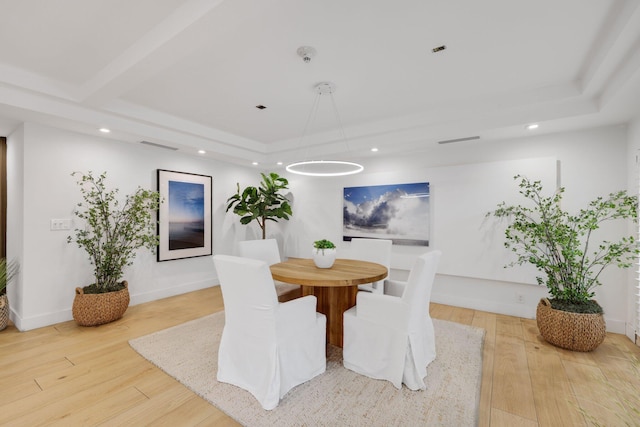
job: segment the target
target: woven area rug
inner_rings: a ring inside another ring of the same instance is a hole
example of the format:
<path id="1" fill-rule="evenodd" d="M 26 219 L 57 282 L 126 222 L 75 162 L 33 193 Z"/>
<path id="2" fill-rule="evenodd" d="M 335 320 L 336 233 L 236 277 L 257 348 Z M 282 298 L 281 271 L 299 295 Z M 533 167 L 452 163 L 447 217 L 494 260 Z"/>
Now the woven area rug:
<path id="1" fill-rule="evenodd" d="M 130 345 L 143 356 L 168 374 L 245 426 L 400 426 L 417 425 L 440 426 L 475 426 L 477 421 L 481 376 L 484 330 L 451 322 L 434 319 L 437 350 L 437 359 L 428 366 L 427 389 L 422 391 L 411 391 L 404 387 L 399 391 L 389 382 L 367 378 L 344 368 L 342 364 L 342 350 L 330 345 L 326 372 L 296 387 L 281 399 L 279 406 L 270 411 L 264 410 L 249 392 L 216 380 L 218 346 L 224 324 L 224 312 L 220 312 L 145 336 L 131 340 Z"/>

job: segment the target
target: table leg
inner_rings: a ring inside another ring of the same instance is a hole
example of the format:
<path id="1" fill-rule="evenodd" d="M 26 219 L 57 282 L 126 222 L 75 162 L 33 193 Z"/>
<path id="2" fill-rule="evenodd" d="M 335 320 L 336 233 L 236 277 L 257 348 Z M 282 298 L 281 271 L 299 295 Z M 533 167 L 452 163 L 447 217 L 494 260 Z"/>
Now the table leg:
<path id="1" fill-rule="evenodd" d="M 302 286 L 302 295 L 314 295 L 317 299 L 317 311 L 326 315 L 327 319 L 327 333 L 326 337 L 328 343 L 339 347 L 343 347 L 343 312 L 356 305 L 356 297 L 358 290 L 357 286 L 321 287 Z"/>

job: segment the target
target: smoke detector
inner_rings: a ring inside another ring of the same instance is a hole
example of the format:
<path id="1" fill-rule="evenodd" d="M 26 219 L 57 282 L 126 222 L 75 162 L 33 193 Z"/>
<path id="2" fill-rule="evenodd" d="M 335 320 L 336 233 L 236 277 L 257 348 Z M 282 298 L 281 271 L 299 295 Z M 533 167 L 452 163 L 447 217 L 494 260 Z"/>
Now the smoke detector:
<path id="1" fill-rule="evenodd" d="M 315 48 L 308 46 L 302 46 L 297 49 L 297 54 L 302 58 L 305 63 L 309 63 L 313 57 L 317 54 Z"/>

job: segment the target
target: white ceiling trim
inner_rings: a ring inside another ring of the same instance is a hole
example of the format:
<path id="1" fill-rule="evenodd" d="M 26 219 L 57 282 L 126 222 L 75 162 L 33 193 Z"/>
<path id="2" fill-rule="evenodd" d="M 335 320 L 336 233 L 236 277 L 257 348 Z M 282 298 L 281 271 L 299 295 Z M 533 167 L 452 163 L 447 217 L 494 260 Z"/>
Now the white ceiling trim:
<path id="1" fill-rule="evenodd" d="M 249 150 L 242 147 L 210 140 L 201 136 L 162 127 L 155 124 L 150 124 L 86 107 L 79 104 L 31 93 L 26 93 L 19 89 L 0 86 L 0 97 L 3 101 L 2 105 L 17 108 L 47 117 L 51 119 L 58 119 L 78 123 L 73 130 L 96 134 L 97 129 L 104 127 L 118 130 L 110 136 L 130 142 L 137 142 L 145 140 L 194 152 L 200 149 L 212 150 L 224 156 L 265 161 L 265 153 Z"/>
<path id="2" fill-rule="evenodd" d="M 48 78 L 35 73 L 6 64 L 0 63 L 0 84 L 20 88 L 37 93 L 45 94 L 51 96 L 70 101 L 77 101 L 78 88 L 72 85 Z"/>
<path id="3" fill-rule="evenodd" d="M 611 11 L 613 16 L 608 19 L 609 25 L 602 29 L 589 60 L 585 65 L 578 79 L 582 91 L 587 95 L 600 100 L 609 98 L 613 95 L 612 88 L 619 86 L 619 82 L 612 85 L 616 75 L 630 77 L 630 72 L 637 72 L 640 68 L 629 59 L 638 49 L 640 42 L 640 9 L 638 0 L 631 0 L 623 3 L 619 10 Z"/>
<path id="4" fill-rule="evenodd" d="M 133 72 L 137 67 L 141 67 L 144 61 L 149 58 L 152 54 L 171 42 L 188 28 L 222 3 L 223 0 L 212 1 L 208 0 L 190 0 L 175 11 L 127 49 L 122 54 L 100 71 L 82 87 L 83 101 L 95 105 L 100 105 L 110 99 L 119 97 L 127 90 L 133 87 L 149 76 L 148 72 Z M 171 56 L 164 59 L 169 65 L 175 63 L 180 57 Z M 153 66 L 156 70 L 160 68 L 157 62 Z M 148 64 L 145 71 L 152 69 Z M 183 48 L 182 55 L 188 54 Z"/>
<path id="5" fill-rule="evenodd" d="M 245 138 L 183 119 L 167 114 L 145 108 L 139 105 L 119 100 L 113 100 L 103 107 L 105 110 L 124 117 L 132 118 L 158 126 L 189 134 L 200 137 L 212 143 L 218 143 L 241 147 L 248 152 L 253 152 L 259 154 L 266 154 L 267 150 L 267 145 L 261 142 Z"/>
<path id="6" fill-rule="evenodd" d="M 206 0 L 166 1 L 166 9 L 158 9 L 157 20 L 149 20 L 148 2 L 136 1 L 138 16 L 112 11 L 109 22 L 102 22 L 91 6 L 72 9 L 73 2 L 63 2 L 55 13 L 75 25 L 59 38 L 45 39 L 54 25 L 42 8 L 32 14 L 35 0 L 4 8 L 18 11 L 25 23 L 48 29 L 7 46 L 8 62 L 0 64 L 0 111 L 18 120 L 35 119 L 89 133 L 104 125 L 115 130 L 109 138 L 133 142 L 145 140 L 190 151 L 199 149 L 238 163 L 296 160 L 302 147 L 318 156 L 350 155 L 352 150 L 365 157 L 373 144 L 387 153 L 426 148 L 440 140 L 478 135 L 487 138 L 503 135 L 522 136 L 525 123 L 547 121 L 541 132 L 566 126 L 607 124 L 640 115 L 640 2 L 636 0 L 607 0 L 591 4 L 572 0 L 557 6 L 549 0 L 540 3 L 544 10 L 530 5 L 524 8 L 535 16 L 536 22 L 523 21 L 520 9 L 497 0 L 487 0 L 487 7 L 435 4 L 426 6 L 418 0 L 407 1 L 406 9 L 356 0 L 349 4 L 331 0 L 320 4 L 312 0 L 277 0 L 269 3 L 256 0 Z M 299 113 L 302 96 L 294 91 L 332 77 L 341 88 L 337 98 L 342 116 L 352 118 L 343 128 L 350 142 L 346 145 L 337 129 L 286 138 L 304 124 L 288 118 Z M 89 27 L 94 21 L 109 29 L 125 15 L 130 29 L 105 40 L 105 52 L 90 49 L 102 33 Z M 308 64 L 303 64 L 294 49 L 303 44 L 315 44 L 320 54 Z M 64 78 L 83 68 L 74 86 L 37 73 L 37 69 Z M 464 7 L 496 25 L 486 29 L 468 16 L 459 15 Z M 452 45 L 436 57 L 429 50 L 435 39 Z M 257 114 L 253 103 L 272 101 L 269 111 Z M 323 21 L 329 16 L 336 16 L 335 32 Z M 11 64 L 31 64 L 29 71 Z M 86 43 L 73 44 L 87 33 Z M 378 80 L 367 79 L 381 69 Z M 15 32 L 24 28 L 13 22 Z M 584 18 L 572 23 L 573 15 Z M 373 94 L 381 93 L 379 103 Z"/>

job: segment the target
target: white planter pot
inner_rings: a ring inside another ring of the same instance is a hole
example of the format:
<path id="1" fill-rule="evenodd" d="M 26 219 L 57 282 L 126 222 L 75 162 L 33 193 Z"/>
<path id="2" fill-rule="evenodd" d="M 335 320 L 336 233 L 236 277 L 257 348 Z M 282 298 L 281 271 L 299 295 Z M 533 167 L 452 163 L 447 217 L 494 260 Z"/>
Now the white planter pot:
<path id="1" fill-rule="evenodd" d="M 315 265 L 319 268 L 331 268 L 336 258 L 336 248 L 328 249 L 319 249 L 313 248 L 313 258 Z"/>

